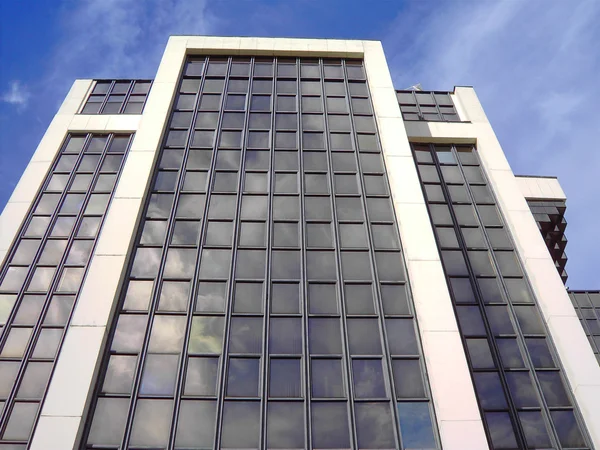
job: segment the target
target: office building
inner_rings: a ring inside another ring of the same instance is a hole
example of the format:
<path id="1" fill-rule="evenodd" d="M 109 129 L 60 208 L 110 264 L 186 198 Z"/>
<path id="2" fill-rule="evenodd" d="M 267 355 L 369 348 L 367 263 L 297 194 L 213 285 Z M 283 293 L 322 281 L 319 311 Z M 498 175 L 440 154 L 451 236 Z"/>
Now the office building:
<path id="1" fill-rule="evenodd" d="M 1 217 L 0 262 L 0 402 L 0 448 L 21 449 L 434 449 L 457 450 L 508 449 L 600 449 L 600 366 L 597 362 L 597 293 L 574 294 L 575 309 L 564 286 L 564 194 L 555 178 L 515 178 L 472 87 L 457 87 L 451 92 L 395 91 L 381 44 L 375 41 L 171 36 L 154 80 L 77 80 L 49 127 Z M 556 208 L 537 223 L 528 204 Z"/>

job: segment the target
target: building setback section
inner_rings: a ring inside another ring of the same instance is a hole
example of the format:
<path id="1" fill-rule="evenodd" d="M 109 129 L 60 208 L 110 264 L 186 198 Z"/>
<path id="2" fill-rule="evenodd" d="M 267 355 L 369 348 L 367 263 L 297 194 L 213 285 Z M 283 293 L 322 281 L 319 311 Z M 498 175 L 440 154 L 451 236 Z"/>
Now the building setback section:
<path id="1" fill-rule="evenodd" d="M 424 417 L 415 409 L 408 417 L 400 409 L 390 411 L 394 421 L 400 422 L 394 440 L 408 448 L 439 445 L 445 449 L 474 449 L 492 448 L 493 438 L 485 433 L 473 384 L 438 249 L 418 177 L 409 142 L 476 144 L 481 164 L 513 240 L 518 257 L 529 280 L 566 377 L 567 389 L 571 389 L 582 419 L 596 448 L 600 441 L 600 370 L 540 234 L 472 88 L 456 88 L 449 96 L 455 107 L 452 109 L 445 94 L 434 96 L 435 102 L 422 95 L 411 104 L 406 103 L 406 114 L 416 107 L 416 116 L 403 119 L 380 43 L 371 41 L 314 40 L 316 39 L 217 38 L 196 36 L 171 37 L 144 106 L 141 100 L 145 93 L 135 92 L 136 86 L 129 84 L 123 99 L 121 93 L 113 90 L 125 89 L 112 82 L 102 99 L 102 106 L 120 101 L 119 114 L 107 114 L 106 111 L 118 111 L 114 105 L 100 107 L 101 114 L 77 114 L 98 84 L 85 80 L 76 82 L 48 130 L 0 219 L 0 259 L 13 254 L 13 242 L 48 171 L 68 133 L 135 133 L 89 263 L 37 423 L 31 425 L 31 449 L 71 448 L 84 445 L 91 433 L 93 410 L 97 410 L 102 394 L 96 403 L 92 398 L 107 388 L 98 385 L 98 379 L 105 385 L 111 362 L 101 364 L 105 353 L 108 355 L 107 342 L 114 342 L 120 324 L 116 313 L 127 297 L 127 283 L 123 281 L 130 270 L 138 270 L 133 254 L 133 243 L 140 242 L 142 249 L 153 248 L 152 244 L 143 244 L 143 240 L 155 238 L 161 231 L 160 218 L 146 230 L 143 222 L 146 206 L 152 203 L 152 195 L 163 195 L 162 187 L 169 187 L 169 175 L 159 178 L 153 175 L 159 168 L 162 143 L 174 142 L 181 138 L 176 132 L 171 135 L 165 132 L 171 119 L 171 109 L 180 100 L 179 90 L 194 89 L 193 82 L 179 83 L 189 55 L 242 56 L 246 58 L 339 58 L 363 60 L 382 155 L 385 161 L 385 172 L 364 172 L 368 164 L 361 153 L 361 127 L 369 125 L 357 114 L 351 125 L 359 191 L 367 194 L 365 223 L 369 247 L 344 248 L 346 237 L 356 238 L 354 220 L 339 221 L 337 188 L 349 186 L 346 168 L 337 172 L 335 151 L 328 152 L 325 164 L 308 172 L 304 169 L 311 166 L 299 157 L 297 172 L 304 176 L 298 178 L 299 196 L 331 199 L 334 248 L 317 247 L 315 250 L 340 255 L 342 260 L 334 264 L 337 274 L 344 275 L 344 252 L 371 255 L 374 279 L 355 280 L 356 286 L 367 282 L 380 287 L 375 290 L 374 315 L 348 315 L 348 308 L 365 307 L 362 302 L 348 303 L 349 297 L 338 279 L 339 315 L 311 316 L 310 292 L 300 319 L 309 322 L 304 329 L 302 355 L 282 353 L 285 358 L 268 357 L 269 340 L 264 343 L 268 347 L 250 355 L 237 354 L 232 350 L 220 371 L 218 408 L 224 408 L 218 419 L 224 425 L 252 402 L 243 401 L 249 397 L 239 397 L 249 392 L 235 392 L 246 384 L 236 384 L 230 377 L 234 368 L 242 373 L 254 373 L 256 363 L 265 370 L 279 367 L 294 372 L 295 364 L 300 364 L 309 376 L 313 369 L 310 355 L 311 320 L 338 320 L 345 340 L 339 358 L 317 358 L 316 372 L 323 361 L 338 361 L 346 378 L 346 397 L 338 400 L 335 391 L 326 393 L 326 400 L 316 401 L 310 383 L 300 397 L 293 397 L 292 385 L 286 387 L 286 393 L 299 401 L 275 402 L 264 397 L 259 435 L 264 444 L 274 437 L 269 435 L 269 408 L 289 408 L 290 418 L 302 402 L 319 405 L 308 418 L 313 420 L 297 419 L 305 422 L 306 431 L 301 433 L 312 441 L 304 443 L 319 449 L 333 444 L 313 441 L 319 435 L 320 422 L 329 420 L 347 403 L 347 417 L 340 416 L 339 423 L 349 423 L 348 437 L 350 446 L 370 447 L 359 425 L 375 414 L 387 415 L 382 405 L 389 404 L 390 393 L 396 392 L 390 403 L 425 405 L 429 394 L 432 406 L 427 408 L 439 431 L 438 444 L 404 441 L 403 419 Z M 379 248 L 377 237 L 384 229 L 374 229 L 375 226 L 390 225 L 394 221 L 374 223 L 369 211 L 369 192 L 382 186 L 377 180 L 388 180 L 408 278 L 404 289 L 411 294 L 423 358 L 395 358 L 392 347 L 405 339 L 395 339 L 390 335 L 387 320 L 409 320 L 411 316 L 389 316 L 386 310 L 383 285 L 378 274 L 383 259 L 378 262 L 377 251 L 387 256 L 398 249 Z M 233 302 L 227 306 L 233 310 L 225 316 L 229 333 L 239 319 L 247 321 L 274 314 L 275 306 L 266 302 L 262 313 L 241 312 L 252 307 L 254 274 L 250 278 L 228 279 Z M 135 433 L 138 424 L 163 419 L 162 408 L 169 409 L 169 394 L 145 394 L 139 400 L 133 417 L 128 414 L 122 418 L 128 430 L 125 441 L 139 439 Z M 359 355 L 353 355 L 352 330 L 355 325 L 368 326 L 365 320 L 378 323 L 384 345 L 379 357 L 361 352 Z M 277 178 L 284 182 L 291 169 L 282 169 L 281 174 L 259 168 L 246 170 L 245 160 L 239 170 L 236 189 L 242 188 L 239 197 L 257 195 L 265 173 L 276 190 Z M 201 395 L 182 402 L 172 422 L 163 425 L 172 444 L 181 445 L 175 440 L 181 418 L 210 414 L 209 398 Z M 293 227 L 286 218 L 280 224 L 286 226 L 268 226 L 266 247 L 247 247 L 246 256 L 267 251 L 274 262 L 277 252 L 299 251 L 291 247 L 278 247 L 285 242 Z M 401 399 L 402 386 L 390 378 L 398 369 L 408 377 L 415 367 L 427 368 L 421 379 L 429 382 L 430 392 L 425 382 L 426 397 Z M 165 380 L 144 384 L 144 373 L 158 364 L 158 367 L 171 365 L 167 360 L 173 352 L 149 352 L 145 365 L 131 369 L 136 373 L 136 392 L 165 385 Z M 385 395 L 371 392 L 375 396 L 358 400 L 365 386 L 357 383 L 361 373 L 374 369 L 380 360 L 384 367 Z M 210 227 L 210 201 L 202 217 L 203 239 L 216 238 L 214 250 L 222 250 L 218 241 L 227 228 Z M 172 322 L 179 317 L 191 318 L 193 327 L 194 313 L 181 317 L 178 313 L 161 312 L 161 294 L 152 295 L 157 304 L 150 314 Z M 328 146 L 343 136 L 333 136 L 341 124 L 339 117 L 327 118 L 325 130 Z M 323 98 L 324 111 L 337 107 L 340 96 L 325 91 Z M 242 285 L 248 299 L 245 306 L 242 300 L 236 313 L 235 283 Z M 189 264 L 175 265 L 175 256 L 184 257 L 185 244 L 173 247 L 173 267 L 188 271 Z M 214 189 L 218 180 L 219 186 L 228 186 L 228 176 L 216 177 L 220 170 L 210 169 L 211 179 L 215 179 L 208 189 Z M 176 236 L 177 222 L 195 221 L 193 217 L 174 217 L 169 221 L 169 236 Z M 306 223 L 306 230 L 297 235 L 308 245 L 308 236 L 321 236 L 312 230 L 309 234 L 308 225 L 324 225 L 321 219 Z M 225 128 L 225 115 L 220 120 L 221 135 L 235 140 L 237 128 Z M 309 268 L 308 253 L 300 259 L 302 279 L 280 281 L 305 281 Z M 152 339 L 152 332 L 146 335 L 144 346 L 167 345 L 168 339 Z M 325 175 L 328 194 L 305 192 L 306 189 L 320 189 L 319 175 Z M 182 107 L 176 121 L 184 123 L 191 110 Z M 238 242 L 256 233 L 245 234 L 242 227 L 233 235 Z M 278 329 L 276 322 L 261 320 L 265 331 Z M 231 113 L 242 112 L 235 110 L 236 95 L 243 92 L 231 91 Z M 246 230 L 257 231 L 257 220 L 248 220 Z M 250 191 L 244 191 L 243 175 L 250 175 Z M 163 273 L 168 267 L 170 249 L 160 266 Z M 181 278 L 171 279 L 170 290 L 181 286 Z M 266 376 L 260 381 L 260 396 L 268 385 Z M 123 356 L 118 362 L 127 365 L 129 352 L 114 355 Z M 200 141 L 209 128 L 196 127 Z M 185 392 L 184 379 L 177 381 L 178 392 Z M 296 319 L 292 312 L 272 319 Z M 274 83 L 276 93 L 291 87 Z M 268 280 L 277 281 L 271 271 L 265 271 Z M 222 443 L 229 446 L 246 445 L 236 441 Z M 302 93 L 302 72 L 296 73 Z M 268 193 L 269 204 L 274 202 L 275 192 Z M 186 181 L 183 177 L 177 192 L 182 191 Z M 152 262 L 150 253 L 139 261 Z M 229 195 L 233 191 L 216 192 L 214 195 Z M 214 440 L 225 439 L 228 435 L 215 435 Z M 342 97 L 354 99 L 351 90 Z M 5 434 L 10 421 L 1 424 Z M 1 440 L 15 443 L 7 434 Z M 252 270 L 254 263 L 239 266 Z M 229 73 L 244 80 L 245 74 Z M 349 103 L 350 111 L 356 111 L 353 101 Z M 281 96 L 283 109 L 288 95 Z M 4 276 L 8 265 L 3 266 L 0 276 Z M 350 89 L 352 79 L 343 82 Z M 217 89 L 204 83 L 203 89 Z M 284 430 L 285 422 L 274 426 Z M 237 204 L 243 214 L 243 201 Z M 298 123 L 305 124 L 298 112 Z M 106 416 L 120 422 L 117 416 Z M 562 443 L 561 430 L 556 430 Z M 282 73 L 282 81 L 290 76 Z M 101 87 L 95 94 L 99 100 Z M 277 129 L 277 120 L 270 127 Z M 192 445 L 201 445 L 195 438 Z M 220 314 L 206 316 L 216 319 Z M 219 159 L 213 159 L 214 169 Z M 228 115 L 235 122 L 235 114 Z M 154 431 L 161 433 L 159 425 Z"/>

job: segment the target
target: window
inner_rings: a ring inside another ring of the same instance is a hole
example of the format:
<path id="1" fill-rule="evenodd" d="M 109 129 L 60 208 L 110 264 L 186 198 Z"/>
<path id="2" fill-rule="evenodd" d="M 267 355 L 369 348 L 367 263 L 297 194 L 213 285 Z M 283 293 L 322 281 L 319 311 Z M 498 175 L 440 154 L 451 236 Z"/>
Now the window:
<path id="1" fill-rule="evenodd" d="M 351 431 L 357 429 L 360 446 L 394 448 L 399 431 L 407 442 L 437 448 L 427 376 L 419 346 L 397 229 L 362 61 L 336 59 L 209 57 L 192 56 L 186 61 L 166 140 L 153 182 L 132 269 L 127 275 L 117 312 L 116 327 L 105 358 L 101 382 L 119 389 L 101 391 L 95 396 L 84 445 L 164 447 L 166 437 L 182 448 L 201 447 L 256 448 L 263 437 L 272 448 L 349 448 Z M 105 404 L 114 405 L 112 413 L 120 418 L 123 398 L 135 405 L 126 426 L 112 426 L 106 419 Z M 399 425 L 395 409 L 418 412 L 414 430 L 409 417 Z M 305 436 L 305 420 L 311 420 L 311 435 Z M 154 405 L 161 415 L 156 417 L 145 411 Z M 417 380 L 417 386 L 406 385 L 406 377 Z M 179 417 L 170 431 L 163 426 Z M 143 356 L 145 363 L 140 367 L 135 363 Z M 215 412 L 221 412 L 217 428 Z"/>
<path id="2" fill-rule="evenodd" d="M 94 80 L 92 90 L 79 114 L 141 114 L 152 84 L 151 80 Z M 195 94 L 198 90 L 199 84 L 194 82 L 200 80 L 184 80 L 182 87 L 182 92 L 191 93 Z M 193 94 L 188 96 L 193 99 Z"/>
<path id="3" fill-rule="evenodd" d="M 511 240 L 505 228 L 490 187 L 483 176 L 476 149 L 471 146 L 458 146 L 418 144 L 412 146 L 436 235 L 463 342 L 474 381 L 477 398 L 492 449 L 552 447 L 551 441 L 560 442 L 560 448 L 591 448 L 582 431 L 583 425 L 576 418 L 574 403 L 558 367 L 548 332 Z M 596 321 L 589 294 L 570 294 L 574 304 L 582 304 L 580 318 L 584 326 Z M 417 98 L 430 105 L 439 100 L 436 94 L 416 93 Z M 439 169 L 443 176 L 441 181 L 433 175 Z"/>
<path id="4" fill-rule="evenodd" d="M 440 92 L 410 91 L 396 91 L 397 98 L 404 120 L 409 121 L 419 121 L 417 120 L 432 121 L 459 122 L 461 121 L 454 106 L 451 93 L 447 92 Z"/>
<path id="5" fill-rule="evenodd" d="M 71 317 L 104 217 L 108 203 L 112 196 L 123 158 L 128 149 L 131 135 L 97 134 L 69 134 L 55 160 L 31 211 L 7 258 L 7 263 L 0 270 L 0 325 L 4 334 L 4 342 L 0 355 L 0 376 L 3 380 L 0 389 L 0 398 L 7 413 L 3 425 L 5 429 L 0 445 L 13 445 L 9 441 L 17 441 L 26 446 L 30 440 L 33 427 L 37 420 L 67 323 Z M 104 390 L 122 393 L 130 387 L 127 374 L 132 362 L 126 358 L 112 360 Z M 131 288 L 128 307 L 142 309 L 147 286 L 139 284 Z M 155 242 L 161 238 L 161 223 L 154 221 L 144 231 L 144 239 Z M 101 404 L 98 417 L 104 417 L 106 413 L 120 414 L 120 405 Z M 137 344 L 136 323 L 129 321 L 129 339 L 126 345 L 134 348 Z M 149 254 L 147 264 L 142 268 L 139 262 L 135 270 L 153 271 L 153 255 Z M 122 345 L 121 327 L 117 326 L 117 345 Z M 110 157 L 117 159 L 107 167 Z M 130 318 L 125 315 L 123 324 Z M 115 375 L 120 367 L 123 371 Z M 94 427 L 92 440 L 96 432 Z"/>

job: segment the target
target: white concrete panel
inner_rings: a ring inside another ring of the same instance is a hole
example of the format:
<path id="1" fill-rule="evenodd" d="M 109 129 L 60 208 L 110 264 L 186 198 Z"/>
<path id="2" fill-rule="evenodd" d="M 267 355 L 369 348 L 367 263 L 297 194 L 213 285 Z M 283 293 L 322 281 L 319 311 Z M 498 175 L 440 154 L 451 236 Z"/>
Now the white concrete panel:
<path id="1" fill-rule="evenodd" d="M 410 261 L 436 261 L 440 266 L 439 252 L 436 244 L 427 209 L 426 204 L 410 203 L 394 203 L 405 256 Z"/>
<path id="2" fill-rule="evenodd" d="M 454 95 L 459 99 L 461 106 L 465 113 L 466 119 L 467 120 L 474 123 L 482 123 L 489 124 L 489 122 L 474 90 L 472 87 L 463 87 L 457 86 L 454 90 Z"/>
<path id="3" fill-rule="evenodd" d="M 370 88 L 394 88 L 390 72 L 386 61 L 381 42 L 377 41 L 364 41 L 363 46 L 365 53 L 364 58 L 367 75 Z M 393 99 L 397 102 L 394 89 Z"/>
<path id="4" fill-rule="evenodd" d="M 506 170 L 488 170 L 487 173 L 491 185 L 497 196 L 503 210 L 523 212 L 526 212 L 530 214 L 530 209 L 520 190 L 512 171 Z M 500 191 L 503 195 L 497 195 Z"/>
<path id="5" fill-rule="evenodd" d="M 133 152 L 128 154 L 123 170 L 122 174 L 117 185 L 115 193 L 115 198 L 135 198 L 140 199 L 144 196 L 151 172 L 155 157 L 153 152 L 150 151 L 146 152 Z"/>
<path id="6" fill-rule="evenodd" d="M 88 122 L 86 127 L 88 132 L 103 132 L 106 130 L 110 116 L 106 115 L 99 114 L 97 115 L 90 115 Z"/>
<path id="7" fill-rule="evenodd" d="M 576 391 L 578 387 L 583 385 L 592 386 L 600 386 L 600 368 L 584 331 L 577 317 L 569 316 L 551 316 L 547 322 L 555 345 L 561 358 L 562 363 L 571 385 L 572 389 Z M 600 421 L 600 413 L 597 406 L 594 411 L 592 410 L 594 420 L 590 423 Z M 578 404 L 584 400 L 577 395 Z M 563 291 L 565 296 L 568 295 Z"/>
<path id="8" fill-rule="evenodd" d="M 67 115 L 56 115 L 50 124 L 31 159 L 31 161 L 52 161 L 60 149 L 60 147 L 67 134 L 69 124 L 74 116 Z"/>
<path id="9" fill-rule="evenodd" d="M 126 255 L 103 255 L 95 254 L 91 261 L 86 277 L 75 308 L 71 324 L 73 326 L 83 326 L 106 327 L 118 293 L 119 282 L 125 267 Z"/>
<path id="10" fill-rule="evenodd" d="M 557 178 L 517 176 L 516 179 L 522 194 L 526 199 L 537 200 L 546 200 L 550 201 L 555 200 L 566 200 L 566 196 Z"/>
<path id="11" fill-rule="evenodd" d="M 476 143 L 475 130 L 472 124 L 455 122 L 451 123 L 441 122 L 406 121 L 404 125 L 408 136 L 411 142 L 442 143 L 465 144 Z"/>
<path id="12" fill-rule="evenodd" d="M 96 326 L 81 327 L 77 326 L 69 326 L 53 375 L 42 410 L 42 416 L 79 417 L 83 414 L 87 398 L 93 388 L 93 378 L 105 332 L 105 328 Z"/>
<path id="13" fill-rule="evenodd" d="M 135 132 L 138 128 L 142 115 L 124 114 L 120 114 L 118 115 L 110 115 L 106 129 L 107 131 L 112 132 Z"/>
<path id="14" fill-rule="evenodd" d="M 33 202 L 42 182 L 49 170 L 51 165 L 51 161 L 34 161 L 29 163 L 22 175 L 17 185 L 10 198 L 9 202 L 24 202 L 29 203 Z"/>
<path id="15" fill-rule="evenodd" d="M 130 247 L 132 239 L 135 234 L 138 215 L 142 202 L 141 198 L 136 199 L 122 198 L 114 198 L 111 204 L 108 215 L 105 220 L 98 242 L 95 252 L 96 255 L 126 255 Z"/>
<path id="16" fill-rule="evenodd" d="M 78 79 L 75 80 L 68 93 L 66 97 L 70 99 L 77 99 L 82 100 L 86 99 L 88 94 L 91 90 L 93 83 L 93 79 Z"/>
<path id="17" fill-rule="evenodd" d="M 181 36 L 171 36 L 169 39 L 155 78 L 153 84 L 165 82 L 173 82 L 177 80 L 182 69 L 185 58 L 187 44 L 188 38 Z M 151 96 L 153 88 L 152 88 L 149 96 Z"/>
<path id="18" fill-rule="evenodd" d="M 547 258 L 548 253 L 548 249 L 532 215 L 530 211 L 513 211 L 511 215 L 511 229 L 518 230 L 517 232 L 521 235 L 519 240 L 515 241 L 519 253 L 526 261 L 530 258 L 539 259 L 543 259 L 547 265 L 547 262 L 553 265 L 552 261 Z M 561 281 L 560 285 L 564 289 Z"/>
<path id="19" fill-rule="evenodd" d="M 380 138 L 382 145 L 386 150 L 386 156 L 405 156 L 412 157 L 412 155 L 410 147 L 404 127 L 404 121 L 399 117 L 382 117 L 377 121 L 378 125 Z"/>
<path id="20" fill-rule="evenodd" d="M 576 390 L 576 395 L 586 400 L 580 403 L 580 407 L 584 416 L 590 416 L 594 414 L 594 410 L 600 403 L 600 386 L 593 386 L 581 385 Z M 587 423 L 587 429 L 595 443 L 600 442 L 600 421 Z"/>
<path id="21" fill-rule="evenodd" d="M 460 99 L 456 94 L 452 93 L 450 95 L 455 107 L 461 121 L 468 121 L 467 115 L 460 101 Z"/>
<path id="22" fill-rule="evenodd" d="M 83 131 L 87 129 L 87 124 L 91 116 L 82 114 L 78 114 L 74 116 L 69 124 L 68 129 L 71 131 Z"/>
<path id="23" fill-rule="evenodd" d="M 529 258 L 525 260 L 525 267 L 532 283 L 538 287 L 537 292 L 538 297 L 545 300 L 539 303 L 545 317 L 547 321 L 554 316 L 562 316 L 577 317 L 573 306 L 565 291 L 563 283 L 559 277 L 547 277 L 546 275 L 551 269 L 557 272 L 553 261 L 549 258 L 544 257 L 542 258 Z M 541 241 L 541 234 L 535 237 Z"/>
<path id="24" fill-rule="evenodd" d="M 21 225 L 30 206 L 31 205 L 28 203 L 8 202 L 5 206 L 2 213 L 0 216 L 0 251 L 8 251 Z"/>
<path id="25" fill-rule="evenodd" d="M 33 438 L 29 450 L 62 450 L 74 448 L 75 443 L 81 420 L 79 417 L 63 417 L 41 416 L 37 424 Z"/>
<path id="26" fill-rule="evenodd" d="M 408 273 L 416 311 L 419 327 L 421 332 L 436 331 L 458 332 L 458 327 L 447 286 L 446 279 L 441 266 L 439 259 L 436 261 L 413 261 L 409 264 Z"/>
<path id="27" fill-rule="evenodd" d="M 452 421 L 477 421 L 481 420 L 460 336 L 458 332 L 439 332 L 423 332 L 423 345 L 427 350 L 425 354 L 431 388 L 438 418 L 438 422 L 447 420 Z M 479 448 L 487 448 L 485 444 Z M 465 437 L 466 440 L 473 437 Z"/>
<path id="28" fill-rule="evenodd" d="M 329 56 L 333 56 L 346 57 L 347 53 L 346 41 L 342 40 L 334 39 L 327 39 L 327 51 Z"/>
<path id="29" fill-rule="evenodd" d="M 482 430 L 480 421 L 442 421 L 440 432 L 444 450 L 484 450 L 489 448 L 486 441 L 485 435 Z"/>
<path id="30" fill-rule="evenodd" d="M 401 117 L 399 105 L 396 99 L 394 89 L 390 87 L 375 87 L 370 89 L 374 112 L 378 123 L 381 118 L 396 118 Z"/>
<path id="31" fill-rule="evenodd" d="M 386 155 L 386 169 L 387 169 L 391 192 L 394 203 L 411 203 L 424 204 L 425 202 L 415 165 L 412 156 L 403 156 L 399 157 Z"/>

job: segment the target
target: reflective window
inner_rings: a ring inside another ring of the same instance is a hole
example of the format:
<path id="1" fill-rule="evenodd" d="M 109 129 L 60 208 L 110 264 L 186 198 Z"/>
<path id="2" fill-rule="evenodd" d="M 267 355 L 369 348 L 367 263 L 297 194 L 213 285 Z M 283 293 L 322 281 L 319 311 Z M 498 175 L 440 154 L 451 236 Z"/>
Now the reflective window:
<path id="1" fill-rule="evenodd" d="M 0 447 L 27 446 L 31 437 L 32 427 L 37 420 L 59 349 L 62 343 L 66 325 L 70 319 L 103 221 L 107 206 L 112 196 L 122 161 L 131 140 L 131 135 L 97 134 L 68 134 L 35 200 L 36 205 L 28 215 L 0 272 L 0 323 L 2 334 L 2 346 L 0 352 L 0 400 L 4 413 L 0 426 L 4 429 Z M 104 389 L 120 393 L 129 390 L 127 374 L 132 361 L 115 359 L 110 362 L 110 375 Z M 146 239 L 153 242 L 160 240 L 162 230 L 159 223 L 150 222 L 144 233 Z M 132 289 L 130 299 L 137 297 L 138 308 L 142 308 L 144 289 L 141 285 Z M 153 271 L 153 263 L 151 257 L 145 265 L 137 262 L 136 271 Z M 131 323 L 129 346 L 136 346 L 135 324 Z M 123 333 L 119 327 L 117 343 L 122 342 Z M 114 374 L 122 367 L 122 374 Z"/>
<path id="2" fill-rule="evenodd" d="M 476 149 L 471 146 L 413 144 L 414 154 L 434 228 L 475 387 L 478 402 L 492 448 L 590 448 L 576 413 L 569 388 L 563 381 L 562 370 L 558 368 L 550 336 L 514 248 L 481 167 Z M 427 108 L 436 107 L 437 95 L 416 92 L 418 102 L 427 101 Z M 586 309 L 591 307 L 587 293 L 581 300 Z M 582 324 L 587 321 L 581 313 Z M 403 96 L 401 103 L 409 100 Z"/>
<path id="3" fill-rule="evenodd" d="M 84 445 L 160 448 L 173 441 L 176 448 L 258 448 L 351 448 L 357 438 L 360 448 L 397 448 L 400 442 L 438 448 L 428 382 L 418 339 L 395 218 L 362 61 L 328 59 L 208 57 L 188 56 L 163 147 L 151 186 L 132 265 L 119 300 L 116 323 L 100 378 L 103 388 L 95 397 L 89 420 L 92 424 Z M 125 424 L 106 426 L 104 404 L 110 404 L 118 417 L 123 398 L 134 405 Z M 410 413 L 399 423 L 399 408 Z M 105 432 L 119 436 L 102 437 Z M 77 257 L 86 257 L 82 248 Z"/>
<path id="4" fill-rule="evenodd" d="M 80 113 L 81 114 L 141 114 L 152 84 L 152 80 L 94 80 L 92 89 Z M 193 93 L 197 92 L 198 84 L 193 82 L 198 80 L 186 80 L 186 82 L 182 87 L 182 92 L 188 92 Z"/>

